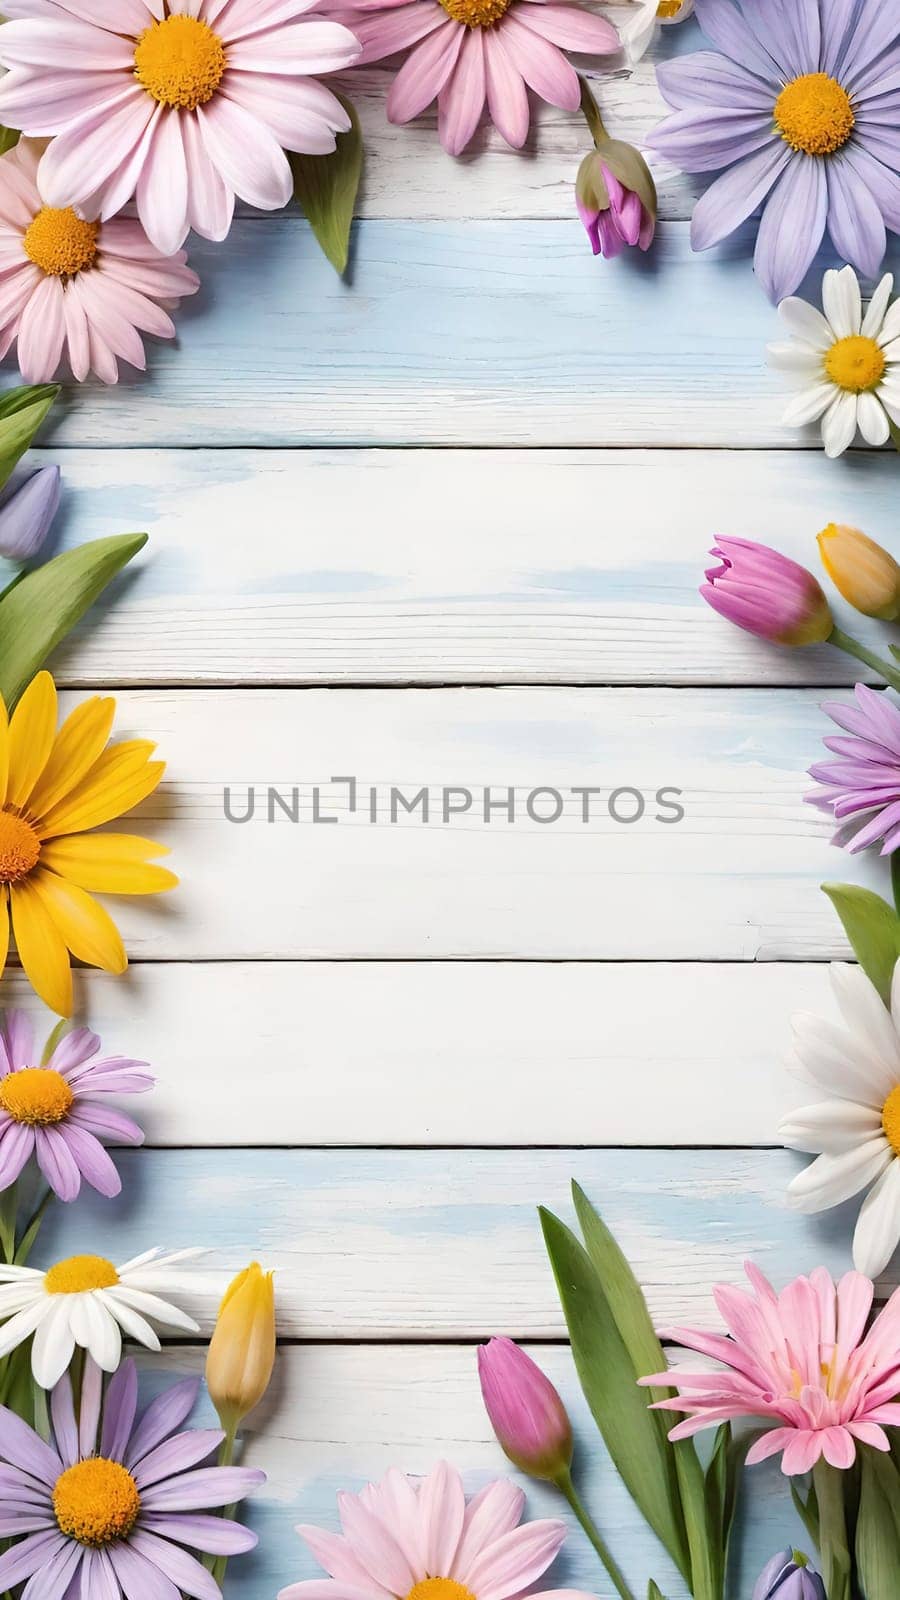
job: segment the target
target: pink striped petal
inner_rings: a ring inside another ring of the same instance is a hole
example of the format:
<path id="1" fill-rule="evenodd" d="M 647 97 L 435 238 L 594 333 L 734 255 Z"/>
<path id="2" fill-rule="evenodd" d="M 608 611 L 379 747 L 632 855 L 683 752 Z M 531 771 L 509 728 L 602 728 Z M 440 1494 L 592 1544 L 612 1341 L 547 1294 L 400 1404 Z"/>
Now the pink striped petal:
<path id="1" fill-rule="evenodd" d="M 619 37 L 614 27 L 604 19 L 597 17 L 575 5 L 549 0 L 549 3 L 516 5 L 515 16 L 522 24 L 557 46 L 584 54 L 605 55 L 617 52 L 620 46 Z"/>
<path id="2" fill-rule="evenodd" d="M 522 75 L 514 65 L 498 29 L 486 30 L 485 47 L 486 87 L 489 112 L 493 122 L 507 143 L 514 148 L 521 148 L 528 134 L 530 113 L 527 91 Z"/>
<path id="3" fill-rule="evenodd" d="M 522 24 L 511 10 L 498 25 L 498 32 L 513 61 L 527 84 L 546 102 L 565 110 L 576 111 L 580 103 L 581 91 L 578 74 L 556 47 Z"/>
<path id="4" fill-rule="evenodd" d="M 232 44 L 228 48 L 228 65 L 235 69 L 269 75 L 302 75 L 342 70 L 354 63 L 359 53 L 358 43 L 354 35 L 340 23 L 322 18 L 316 18 Z"/>
<path id="5" fill-rule="evenodd" d="M 265 125 L 240 106 L 223 96 L 218 96 L 197 111 L 203 141 L 208 155 L 226 186 L 242 199 L 264 210 L 277 209 L 287 204 L 293 188 L 290 167 L 282 149 Z"/>
<path id="6" fill-rule="evenodd" d="M 0 63 L 8 67 L 23 66 L 28 68 L 57 67 L 73 70 L 84 68 L 92 72 L 102 71 L 130 74 L 134 67 L 134 43 L 132 39 L 72 20 L 54 19 L 52 27 L 46 21 L 25 19 L 5 23 L 0 34 Z"/>
<path id="7" fill-rule="evenodd" d="M 354 18 L 353 30 L 362 47 L 357 66 L 376 61 L 407 48 L 446 22 L 447 14 L 437 0 L 412 0 L 411 4 L 402 4 L 370 15 L 362 15 Z"/>
<path id="8" fill-rule="evenodd" d="M 405 123 L 417 116 L 437 97 L 454 67 L 463 43 L 465 31 L 464 27 L 451 19 L 435 30 L 411 52 L 391 86 L 387 100 L 387 119 L 394 123 Z"/>
<path id="9" fill-rule="evenodd" d="M 223 241 L 230 229 L 234 208 L 234 191 L 228 188 L 208 156 L 198 121 L 194 116 L 187 116 L 182 128 L 188 179 L 188 220 L 191 226 L 204 237 L 213 241 Z"/>
<path id="10" fill-rule="evenodd" d="M 57 369 L 61 356 L 65 330 L 62 284 L 57 277 L 42 277 L 24 306 L 19 327 L 17 353 L 20 370 L 27 384 L 50 381 Z"/>
<path id="11" fill-rule="evenodd" d="M 188 232 L 188 185 L 185 152 L 182 136 L 182 118 L 178 111 L 170 108 L 165 110 L 156 122 L 151 143 L 142 166 L 137 184 L 136 200 L 139 216 L 149 239 L 164 255 L 171 256 L 179 249 Z"/>
<path id="12" fill-rule="evenodd" d="M 335 149 L 335 134 L 349 129 L 350 119 L 338 100 L 326 86 L 313 79 L 284 77 L 263 79 L 257 74 L 229 70 L 224 79 L 219 92 L 240 105 L 266 125 L 283 148 L 313 154 L 327 154 Z"/>
<path id="13" fill-rule="evenodd" d="M 107 112 L 96 113 L 51 141 L 41 161 L 39 169 L 39 187 L 45 204 L 62 208 L 80 203 L 98 191 L 139 143 L 157 104 L 139 89 L 135 88 L 128 91 L 118 109 L 111 115 Z"/>
<path id="14" fill-rule="evenodd" d="M 483 29 L 473 28 L 468 30 L 456 65 L 439 96 L 439 134 L 442 145 L 452 155 L 459 155 L 470 141 L 478 126 L 485 103 L 486 89 Z"/>

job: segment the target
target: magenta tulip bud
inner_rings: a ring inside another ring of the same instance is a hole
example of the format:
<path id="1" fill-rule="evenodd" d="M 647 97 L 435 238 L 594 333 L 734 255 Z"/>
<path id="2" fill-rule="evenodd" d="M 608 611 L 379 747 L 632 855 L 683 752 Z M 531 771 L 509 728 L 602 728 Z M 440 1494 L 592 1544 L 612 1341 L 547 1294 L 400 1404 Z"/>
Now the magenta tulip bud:
<path id="1" fill-rule="evenodd" d="M 494 1338 L 478 1349 L 478 1369 L 484 1403 L 500 1445 L 513 1464 L 531 1476 L 555 1482 L 568 1474 L 573 1454 L 573 1441 L 570 1420 L 559 1394 L 540 1369 L 522 1349 L 507 1338 Z"/>
<path id="2" fill-rule="evenodd" d="M 833 633 L 834 623 L 825 594 L 813 574 L 799 564 L 764 545 L 740 538 L 722 538 L 710 553 L 722 564 L 706 571 L 707 582 L 699 588 L 701 594 L 713 608 L 728 620 L 758 636 L 782 645 L 801 646 L 824 642 Z"/>
<path id="3" fill-rule="evenodd" d="M 38 553 L 48 534 L 60 500 L 60 469 L 55 465 L 39 469 L 12 489 L 0 503 L 0 556 L 19 562 L 28 561 Z"/>
<path id="4" fill-rule="evenodd" d="M 637 150 L 623 142 L 603 137 L 581 162 L 576 182 L 576 205 L 592 246 L 593 253 L 609 258 L 618 255 L 624 248 L 637 246 L 643 251 L 649 249 L 655 235 L 657 204 L 655 185 L 646 163 Z"/>

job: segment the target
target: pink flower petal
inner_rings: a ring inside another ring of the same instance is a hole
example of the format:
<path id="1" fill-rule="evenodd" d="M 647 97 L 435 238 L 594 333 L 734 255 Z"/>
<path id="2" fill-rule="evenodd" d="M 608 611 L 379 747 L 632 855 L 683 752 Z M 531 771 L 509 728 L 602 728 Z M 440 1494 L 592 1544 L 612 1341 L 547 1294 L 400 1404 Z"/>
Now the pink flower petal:
<path id="1" fill-rule="evenodd" d="M 72 291 L 71 283 L 64 296 L 63 306 L 66 328 L 67 353 L 70 367 L 74 378 L 80 382 L 85 380 L 90 369 L 90 342 L 88 322 L 80 297 Z"/>
<path id="2" fill-rule="evenodd" d="M 442 145 L 452 155 L 458 155 L 468 145 L 478 126 L 485 103 L 486 87 L 483 30 L 475 28 L 468 30 L 456 65 L 439 96 L 439 134 Z"/>
<path id="3" fill-rule="evenodd" d="M 107 282 L 100 284 L 92 273 L 82 273 L 77 280 L 78 290 L 91 327 L 92 335 L 95 331 L 114 355 L 123 359 L 140 371 L 145 368 L 145 356 L 142 341 L 134 326 L 116 303 L 110 292 L 111 285 Z"/>
<path id="4" fill-rule="evenodd" d="M 19 326 L 17 352 L 20 370 L 27 383 L 39 383 L 49 381 L 57 370 L 61 356 L 65 330 L 62 283 L 57 277 L 42 276 L 28 299 L 23 310 Z"/>
<path id="5" fill-rule="evenodd" d="M 318 0 L 226 0 L 219 19 L 221 34 L 229 44 L 234 41 L 291 22 L 318 4 Z"/>
<path id="6" fill-rule="evenodd" d="M 138 145 L 156 108 L 156 102 L 136 87 L 127 92 L 120 107 L 111 115 L 106 111 L 93 114 L 89 121 L 80 122 L 50 142 L 39 166 L 39 187 L 45 204 L 61 208 L 78 204 L 97 192 Z"/>
<path id="7" fill-rule="evenodd" d="M 526 1589 L 538 1579 L 553 1561 L 565 1539 L 566 1525 L 556 1520 L 538 1520 L 514 1529 L 502 1536 L 478 1555 L 469 1570 L 469 1582 L 479 1600 L 504 1600 Z"/>
<path id="8" fill-rule="evenodd" d="M 394 123 L 405 123 L 417 116 L 436 98 L 453 69 L 462 46 L 465 29 L 451 18 L 447 23 L 433 31 L 409 55 L 391 86 L 387 100 L 387 119 Z"/>
<path id="9" fill-rule="evenodd" d="M 353 64 L 359 55 L 358 41 L 348 28 L 337 22 L 316 18 L 228 45 L 228 65 L 239 70 L 268 74 L 306 75 L 341 70 Z"/>
<path id="10" fill-rule="evenodd" d="M 414 1583 L 413 1573 L 400 1547 L 380 1519 L 363 1505 L 359 1497 L 349 1494 L 341 1494 L 338 1498 L 339 1512 L 344 1533 L 354 1554 L 380 1585 L 396 1595 L 406 1595 Z"/>
<path id="11" fill-rule="evenodd" d="M 442 1460 L 425 1480 L 419 1491 L 419 1507 L 423 1544 L 423 1556 L 426 1572 L 433 1574 L 445 1575 L 451 1572 L 462 1532 L 465 1512 L 465 1497 L 459 1473 Z"/>
<path id="12" fill-rule="evenodd" d="M 520 22 L 510 10 L 498 25 L 498 32 L 513 61 L 527 84 L 546 102 L 569 111 L 577 111 L 581 96 L 580 81 L 574 69 L 557 48 Z"/>
<path id="13" fill-rule="evenodd" d="M 227 236 L 232 222 L 234 207 L 234 192 L 227 187 L 208 156 L 197 117 L 189 116 L 184 119 L 182 130 L 188 175 L 188 219 L 190 226 L 207 239 L 219 241 Z"/>
<path id="14" fill-rule="evenodd" d="M 203 141 L 208 155 L 227 187 L 247 202 L 265 210 L 277 209 L 287 204 L 293 188 L 290 167 L 282 149 L 265 125 L 231 100 L 219 95 L 197 111 Z"/>
<path id="15" fill-rule="evenodd" d="M 500 1479 L 486 1487 L 473 1497 L 467 1506 L 463 1533 L 450 1576 L 467 1587 L 472 1563 L 480 1551 L 517 1526 L 524 1510 L 525 1498 L 523 1491 L 508 1479 Z"/>
<path id="16" fill-rule="evenodd" d="M 617 52 L 621 45 L 615 28 L 607 21 L 583 10 L 575 4 L 555 3 L 516 5 L 515 14 L 518 21 L 551 42 L 565 49 L 591 55 L 605 55 Z"/>
<path id="17" fill-rule="evenodd" d="M 219 91 L 263 122 L 284 149 L 315 154 L 326 154 L 335 150 L 335 132 L 346 132 L 350 125 L 349 116 L 330 90 L 313 79 L 303 78 L 264 79 L 256 74 L 228 71 Z"/>
<path id="18" fill-rule="evenodd" d="M 134 43 L 131 39 L 73 20 L 54 19 L 52 23 L 38 20 L 13 20 L 4 24 L 0 33 L 0 63 L 9 67 L 60 67 L 72 71 L 84 68 L 90 71 L 131 73 L 134 66 Z"/>
<path id="19" fill-rule="evenodd" d="M 182 139 L 182 122 L 186 120 L 175 109 L 165 109 L 155 124 L 152 141 L 142 164 L 137 184 L 136 200 L 139 217 L 151 242 L 165 255 L 173 255 L 180 247 L 188 233 L 188 184 L 184 145 Z"/>
<path id="20" fill-rule="evenodd" d="M 353 30 L 363 48 L 356 64 L 360 65 L 380 60 L 407 48 L 446 22 L 447 14 L 437 0 L 412 0 L 411 4 L 404 4 L 368 15 L 355 16 Z"/>
<path id="21" fill-rule="evenodd" d="M 63 132 L 74 123 L 101 110 L 108 113 L 121 103 L 123 92 L 134 86 L 115 75 L 88 72 L 73 74 L 62 69 L 55 71 L 40 69 L 37 74 L 16 68 L 0 81 L 0 114 L 8 126 L 27 126 L 31 134 L 39 137 Z"/>
<path id="22" fill-rule="evenodd" d="M 486 84 L 489 113 L 494 123 L 505 140 L 514 148 L 521 148 L 528 134 L 530 114 L 527 91 L 522 75 L 514 65 L 498 30 L 490 29 L 485 40 Z"/>

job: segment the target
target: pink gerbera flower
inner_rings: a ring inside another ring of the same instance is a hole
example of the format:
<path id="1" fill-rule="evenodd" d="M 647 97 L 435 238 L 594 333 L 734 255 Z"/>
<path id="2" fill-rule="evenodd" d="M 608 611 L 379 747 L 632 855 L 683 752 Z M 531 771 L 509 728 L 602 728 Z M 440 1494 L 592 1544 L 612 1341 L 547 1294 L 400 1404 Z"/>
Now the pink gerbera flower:
<path id="1" fill-rule="evenodd" d="M 786 1475 L 806 1474 L 821 1458 L 841 1470 L 854 1464 L 857 1442 L 886 1452 L 890 1445 L 883 1427 L 900 1425 L 900 1290 L 895 1293 L 866 1333 L 874 1292 L 872 1281 L 858 1272 L 847 1273 L 836 1285 L 824 1267 L 796 1280 L 779 1295 L 751 1262 L 744 1265 L 754 1293 L 719 1284 L 715 1291 L 716 1304 L 729 1330 L 729 1337 L 680 1328 L 663 1330 L 663 1336 L 724 1364 L 726 1371 L 691 1372 L 680 1368 L 640 1379 L 643 1385 L 678 1388 L 679 1397 L 657 1402 L 656 1409 L 687 1412 L 688 1419 L 676 1425 L 668 1436 L 675 1442 L 709 1427 L 740 1418 L 767 1418 L 779 1423 L 753 1444 L 746 1459 L 750 1465 L 782 1452 L 782 1470 Z"/>
<path id="2" fill-rule="evenodd" d="M 421 1484 L 393 1468 L 379 1485 L 369 1484 L 360 1495 L 341 1493 L 337 1499 L 344 1536 L 302 1525 L 298 1530 L 331 1579 L 300 1582 L 282 1590 L 278 1600 L 373 1600 L 502 1600 L 523 1595 L 551 1564 L 565 1539 L 566 1527 L 562 1521 L 542 1520 L 519 1526 L 524 1506 L 524 1493 L 507 1479 L 489 1484 L 467 1503 L 458 1471 L 441 1462 Z M 591 1600 L 590 1596 L 571 1590 L 545 1590 L 529 1600 Z"/>
<path id="3" fill-rule="evenodd" d="M 578 110 L 581 94 L 579 77 L 562 50 L 605 56 L 620 49 L 615 27 L 566 0 L 364 0 L 347 20 L 362 44 L 360 63 L 376 61 L 414 45 L 393 83 L 387 99 L 387 116 L 392 123 L 408 123 L 437 99 L 440 141 L 448 152 L 457 156 L 473 138 L 486 103 L 490 117 L 507 143 L 521 148 L 529 130 L 528 87 L 544 101 L 569 111 Z"/>
<path id="4" fill-rule="evenodd" d="M 11 70 L 0 86 L 0 119 L 30 135 L 56 135 L 40 165 L 39 182 L 46 204 L 58 208 L 77 206 L 106 220 L 136 195 L 138 213 L 149 238 L 167 255 L 177 250 L 191 227 L 212 240 L 224 239 L 231 224 L 235 195 L 265 210 L 283 206 L 292 195 L 292 177 L 283 149 L 322 154 L 335 149 L 335 133 L 349 128 L 348 116 L 332 92 L 309 76 L 350 66 L 358 54 L 357 39 L 340 23 L 322 18 L 300 20 L 316 0 L 38 0 L 4 0 L 3 12 L 13 19 L 0 28 L 0 62 Z"/>
<path id="5" fill-rule="evenodd" d="M 103 223 L 86 221 L 73 209 L 44 206 L 38 191 L 36 177 L 42 147 L 25 139 L 0 159 L 0 360 L 17 340 L 20 372 L 29 384 L 51 380 L 65 353 L 75 379 L 83 380 L 91 370 L 105 383 L 117 382 L 119 357 L 142 371 L 146 362 L 141 332 L 172 338 L 176 328 L 164 307 L 176 308 L 181 297 L 194 294 L 200 285 L 183 252 L 166 258 L 150 243 L 138 221 L 122 218 Z"/>

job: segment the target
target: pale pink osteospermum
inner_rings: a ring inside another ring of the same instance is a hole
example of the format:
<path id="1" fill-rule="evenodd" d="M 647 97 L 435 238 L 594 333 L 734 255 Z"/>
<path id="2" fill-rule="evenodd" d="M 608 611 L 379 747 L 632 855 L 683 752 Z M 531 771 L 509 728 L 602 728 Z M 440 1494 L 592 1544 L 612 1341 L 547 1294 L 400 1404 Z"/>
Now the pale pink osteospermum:
<path id="1" fill-rule="evenodd" d="M 264 210 L 286 205 L 293 188 L 286 150 L 322 154 L 335 150 L 335 134 L 350 127 L 348 115 L 332 92 L 310 75 L 348 67 L 358 55 L 358 40 L 337 20 L 309 16 L 314 0 L 6 0 L 2 10 L 10 20 L 0 27 L 0 63 L 11 70 L 0 85 L 0 120 L 31 135 L 55 135 L 40 165 L 39 182 L 46 204 L 61 208 L 75 205 L 104 220 L 116 214 L 134 196 L 147 236 L 167 255 L 179 248 L 191 227 L 209 239 L 222 240 L 229 230 L 236 196 Z"/>
<path id="2" fill-rule="evenodd" d="M 884 1427 L 900 1425 L 900 1291 L 896 1291 L 866 1333 L 875 1290 L 871 1280 L 858 1272 L 849 1272 L 836 1284 L 824 1267 L 794 1281 L 779 1294 L 752 1263 L 744 1264 L 753 1293 L 728 1285 L 715 1286 L 715 1303 L 728 1328 L 728 1336 L 681 1328 L 662 1330 L 662 1336 L 725 1365 L 725 1371 L 694 1372 L 680 1368 L 639 1379 L 645 1385 L 678 1389 L 678 1397 L 657 1402 L 655 1409 L 688 1413 L 668 1434 L 672 1441 L 689 1437 L 706 1428 L 741 1418 L 764 1418 L 777 1424 L 752 1445 L 746 1460 L 750 1465 L 782 1452 L 782 1471 L 790 1476 L 810 1471 L 820 1458 L 842 1470 L 854 1464 L 857 1442 L 886 1452 L 890 1445 Z"/>
<path id="3" fill-rule="evenodd" d="M 505 1478 L 486 1486 L 467 1503 L 459 1472 L 442 1462 L 420 1484 L 394 1467 L 378 1485 L 370 1484 L 358 1495 L 344 1492 L 337 1497 L 343 1535 L 303 1525 L 298 1530 L 330 1578 L 298 1582 L 282 1590 L 278 1600 L 386 1600 L 502 1600 L 524 1595 L 552 1563 L 566 1537 L 566 1524 L 556 1520 L 536 1521 L 519 1526 L 524 1506 L 524 1493 Z M 575 1590 L 546 1590 L 530 1596 L 530 1600 L 592 1600 Z"/>
<path id="4" fill-rule="evenodd" d="M 83 381 L 91 371 L 105 383 L 117 382 L 119 358 L 143 371 L 146 361 L 141 333 L 172 339 L 176 330 L 168 312 L 199 288 L 199 278 L 186 264 L 184 252 L 165 257 L 149 242 L 139 221 L 122 217 L 103 223 L 87 222 L 71 208 L 60 209 L 44 206 L 35 181 L 42 146 L 21 139 L 15 148 L 0 158 L 0 360 L 17 341 L 17 358 L 22 375 L 30 384 L 50 381 L 65 356 L 76 380 Z"/>
<path id="5" fill-rule="evenodd" d="M 363 45 L 359 64 L 375 61 L 412 47 L 389 91 L 386 110 L 391 123 L 407 123 L 438 99 L 439 139 L 449 154 L 459 155 L 473 138 L 485 107 L 502 137 L 514 148 L 523 146 L 530 125 L 529 88 L 547 103 L 574 112 L 580 107 L 581 89 L 578 74 L 562 52 L 566 50 L 597 56 L 618 52 L 619 40 L 615 27 L 567 0 L 349 0 L 355 7 L 345 18 Z"/>

